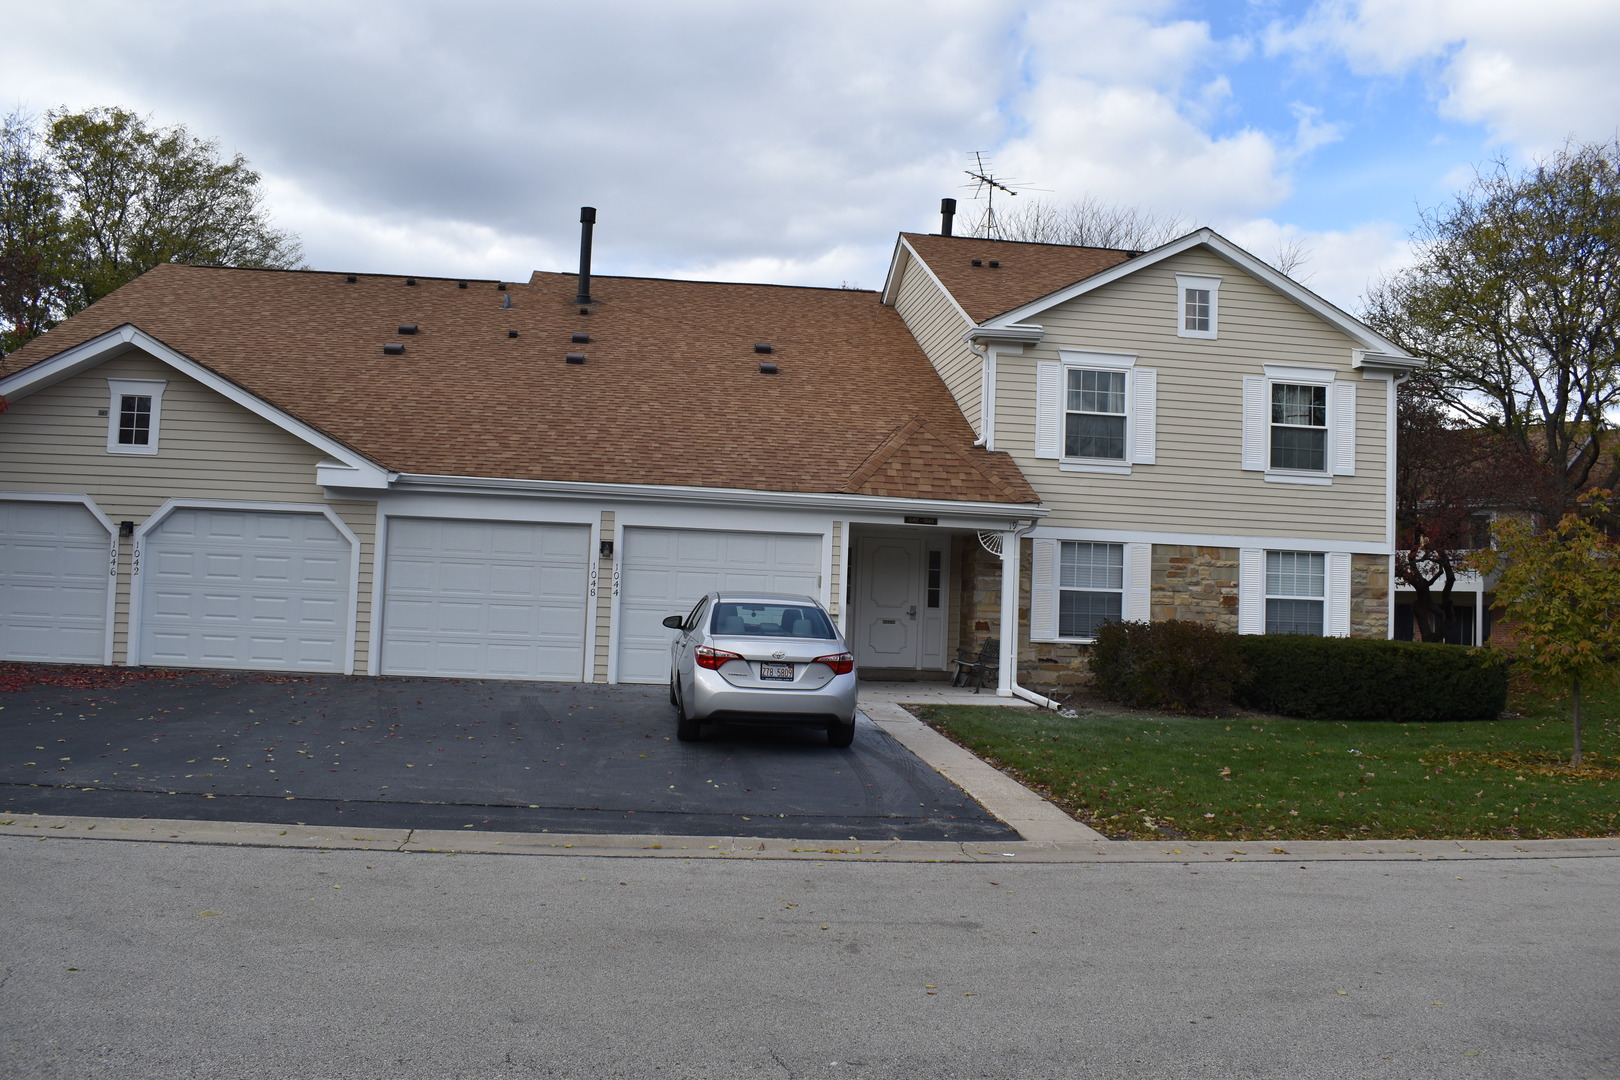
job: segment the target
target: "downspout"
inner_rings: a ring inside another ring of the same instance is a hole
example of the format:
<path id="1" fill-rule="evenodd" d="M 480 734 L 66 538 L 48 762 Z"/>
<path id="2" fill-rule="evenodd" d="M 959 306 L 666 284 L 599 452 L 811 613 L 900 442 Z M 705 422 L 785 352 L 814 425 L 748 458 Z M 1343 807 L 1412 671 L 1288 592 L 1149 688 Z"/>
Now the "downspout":
<path id="1" fill-rule="evenodd" d="M 1003 697 L 1020 697 L 1044 708 L 1059 710 L 1060 703 L 1030 690 L 1016 683 L 1016 666 L 1018 650 L 1018 604 L 1020 588 L 1020 563 L 1021 539 L 1035 528 L 1036 522 L 1031 520 L 1027 525 L 1002 533 L 1002 599 L 1001 622 L 1001 658 L 997 695 Z"/>
<path id="2" fill-rule="evenodd" d="M 969 338 L 966 343 L 969 350 L 980 358 L 981 364 L 981 392 L 979 437 L 973 442 L 973 446 L 993 450 L 993 422 L 994 368 L 989 346 L 977 347 Z"/>
<path id="3" fill-rule="evenodd" d="M 1396 489 L 1398 441 L 1397 437 L 1398 421 L 1398 387 L 1411 376 L 1411 372 L 1393 372 L 1391 378 L 1387 415 L 1386 454 L 1386 488 L 1387 535 L 1391 550 L 1389 558 L 1387 594 L 1387 638 L 1393 640 L 1395 636 L 1395 617 L 1397 586 L 1396 572 L 1398 529 L 1396 518 Z"/>

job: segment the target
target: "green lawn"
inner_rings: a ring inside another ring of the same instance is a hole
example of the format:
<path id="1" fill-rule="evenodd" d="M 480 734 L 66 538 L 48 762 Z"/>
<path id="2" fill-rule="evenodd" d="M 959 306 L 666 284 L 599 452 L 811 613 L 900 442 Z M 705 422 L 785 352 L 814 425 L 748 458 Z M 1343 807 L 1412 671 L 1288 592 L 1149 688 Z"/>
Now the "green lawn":
<path id="1" fill-rule="evenodd" d="M 1583 768 L 1568 770 L 1570 735 L 1566 701 L 1517 696 L 1507 719 L 1470 723 L 1350 723 L 1250 716 L 1238 719 L 1087 713 L 1071 719 L 1048 712 L 989 707 L 930 706 L 918 710 L 923 719 L 980 756 L 1011 773 L 1096 829 L 1116 839 L 1269 839 L 1400 838 L 1543 838 L 1620 835 L 1620 691 L 1586 695 Z"/>

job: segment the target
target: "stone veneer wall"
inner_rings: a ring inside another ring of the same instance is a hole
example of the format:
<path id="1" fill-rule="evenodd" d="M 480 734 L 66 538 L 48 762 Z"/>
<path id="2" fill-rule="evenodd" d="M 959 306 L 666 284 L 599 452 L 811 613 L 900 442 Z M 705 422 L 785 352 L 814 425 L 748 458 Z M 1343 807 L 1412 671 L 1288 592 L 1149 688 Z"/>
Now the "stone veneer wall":
<path id="1" fill-rule="evenodd" d="M 1153 545 L 1151 615 L 1154 621 L 1178 618 L 1212 624 L 1231 631 L 1237 630 L 1238 592 L 1238 549 L 1195 546 Z M 1088 680 L 1088 645 L 1051 642 L 1029 642 L 1032 542 L 1025 540 L 1021 553 L 1018 680 L 1022 685 L 1061 693 Z M 1390 613 L 1389 560 L 1385 556 L 1351 555 L 1351 636 L 1387 638 Z M 995 630 L 999 616 L 999 559 L 981 552 L 985 558 L 973 561 L 971 570 L 964 559 L 963 594 L 977 597 L 977 619 Z M 970 583 L 968 575 L 977 571 L 979 583 Z M 988 633 L 972 638 L 975 644 Z"/>
<path id="2" fill-rule="evenodd" d="M 1201 623 L 1236 632 L 1238 628 L 1239 580 L 1239 548 L 1179 545 L 1153 545 L 1151 580 L 1151 619 L 1156 622 L 1177 619 Z"/>
<path id="3" fill-rule="evenodd" d="M 1388 556 L 1356 555 L 1351 556 L 1351 588 L 1350 633 L 1352 637 L 1385 638 L 1389 636 L 1390 620 L 1392 616 L 1391 597 L 1390 562 Z"/>
<path id="4" fill-rule="evenodd" d="M 1000 617 L 1000 558 L 983 549 L 976 536 L 958 536 L 953 539 L 952 562 L 958 571 L 956 634 L 957 646 L 964 654 L 976 655 L 985 639 L 997 635 Z"/>

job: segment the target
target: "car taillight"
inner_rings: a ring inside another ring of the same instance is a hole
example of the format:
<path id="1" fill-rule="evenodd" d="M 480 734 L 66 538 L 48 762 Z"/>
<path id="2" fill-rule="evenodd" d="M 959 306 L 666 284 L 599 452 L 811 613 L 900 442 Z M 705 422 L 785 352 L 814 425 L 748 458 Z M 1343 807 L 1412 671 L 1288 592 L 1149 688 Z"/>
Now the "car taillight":
<path id="1" fill-rule="evenodd" d="M 694 658 L 697 666 L 711 670 L 717 670 L 726 662 L 732 660 L 743 660 L 742 655 L 731 652 L 720 650 L 707 646 L 698 646 L 694 651 Z"/>
<path id="2" fill-rule="evenodd" d="M 831 654 L 815 658 L 812 662 L 826 664 L 835 675 L 848 674 L 853 671 L 855 664 L 854 656 L 848 652 L 836 654 Z"/>

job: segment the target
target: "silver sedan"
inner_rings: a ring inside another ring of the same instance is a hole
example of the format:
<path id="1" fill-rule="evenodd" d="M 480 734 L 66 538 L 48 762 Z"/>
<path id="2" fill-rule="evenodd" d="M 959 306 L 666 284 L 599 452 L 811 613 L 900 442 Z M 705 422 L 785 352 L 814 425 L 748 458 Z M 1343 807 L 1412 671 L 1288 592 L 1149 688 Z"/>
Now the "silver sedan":
<path id="1" fill-rule="evenodd" d="M 831 746 L 848 747 L 853 739 L 857 689 L 854 656 L 825 610 L 812 597 L 786 594 L 715 592 L 701 599 L 687 616 L 671 615 L 663 625 L 679 631 L 672 645 L 670 698 L 678 713 L 677 737 L 686 741 L 699 739 L 704 721 L 785 723 L 825 727 Z"/>

